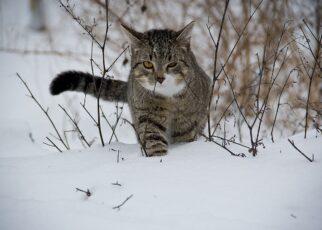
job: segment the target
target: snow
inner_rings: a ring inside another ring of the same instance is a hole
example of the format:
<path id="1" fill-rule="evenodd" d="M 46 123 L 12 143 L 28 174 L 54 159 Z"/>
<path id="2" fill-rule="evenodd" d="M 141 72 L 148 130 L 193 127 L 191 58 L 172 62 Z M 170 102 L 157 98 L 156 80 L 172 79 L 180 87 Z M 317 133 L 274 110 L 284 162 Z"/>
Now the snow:
<path id="1" fill-rule="evenodd" d="M 322 168 L 321 135 L 312 130 L 308 134 L 308 138 L 304 140 L 303 133 L 290 137 L 300 149 L 310 157 L 314 153 L 315 160 L 312 164 L 302 156 L 288 143 L 287 138 L 280 139 L 275 143 L 265 140 L 265 149 L 260 149 L 258 156 L 252 157 L 245 149 L 234 147 L 234 151 L 246 153 L 247 158 L 234 157 L 218 146 L 202 139 L 192 143 L 171 146 L 168 156 L 148 158 L 143 157 L 129 125 L 122 124 L 116 129 L 120 141 L 101 147 L 97 139 L 92 148 L 83 149 L 76 139 L 71 138 L 72 150 L 59 153 L 41 143 L 52 130 L 47 120 L 31 99 L 25 96 L 26 90 L 16 77 L 14 72 L 19 72 L 45 107 L 49 107 L 49 111 L 59 128 L 66 126 L 66 119 L 56 105 L 62 103 L 75 114 L 79 114 L 81 127 L 89 137 L 97 136 L 97 131 L 87 116 L 79 107 L 79 103 L 83 98 L 82 94 L 70 93 L 57 97 L 49 96 L 48 85 L 55 73 L 67 69 L 89 70 L 89 63 L 84 65 L 67 58 L 58 57 L 25 55 L 0 52 L 0 108 L 0 230 L 41 229 L 79 229 L 186 229 L 321 229 L 322 223 Z M 26 22 L 23 7 L 18 9 L 22 25 L 17 22 L 17 17 L 7 16 L 14 5 L 13 1 L 5 0 L 0 3 L 2 17 L 7 20 L 6 36 L 0 43 L 2 47 L 9 42 Z M 8 45 L 17 45 L 25 44 L 29 48 L 37 43 L 46 48 L 47 35 L 35 34 L 25 29 L 25 39 L 18 39 Z M 104 108 L 110 119 L 114 119 L 114 103 L 103 103 Z M 132 194 L 134 195 L 119 209 L 112 209 Z M 88 197 L 75 189 L 89 189 L 92 195 Z M 95 111 L 95 101 L 88 98 L 89 108 Z M 128 108 L 125 105 L 123 115 L 130 120 Z M 105 138 L 108 139 L 111 131 L 105 126 Z M 122 186 L 112 185 L 117 182 Z"/>
<path id="2" fill-rule="evenodd" d="M 321 225 L 322 198 L 321 161 L 321 152 L 317 150 L 322 138 L 311 135 L 306 141 L 299 137 L 294 137 L 296 143 L 303 151 L 315 154 L 315 161 L 311 164 L 289 146 L 285 140 L 277 144 L 269 145 L 257 158 L 249 157 L 243 158 L 233 157 L 211 143 L 201 141 L 172 147 L 169 156 L 149 158 L 141 157 L 138 145 L 115 143 L 105 147 L 98 146 L 88 150 L 54 153 L 26 143 L 24 137 L 19 137 L 19 131 L 13 131 L 10 135 L 15 142 L 24 144 L 25 150 L 13 147 L 17 154 L 10 156 L 1 151 L 0 172 L 1 189 L 0 194 L 0 229 L 151 229 L 269 229 L 318 229 Z M 132 194 L 134 195 L 118 210 L 112 209 Z M 84 193 L 76 192 L 76 187 L 85 190 L 89 189 L 92 194 L 89 198 Z M 116 150 L 120 150 L 120 160 L 117 164 L 117 154 Z M 121 186 L 111 185 L 117 181 Z"/>

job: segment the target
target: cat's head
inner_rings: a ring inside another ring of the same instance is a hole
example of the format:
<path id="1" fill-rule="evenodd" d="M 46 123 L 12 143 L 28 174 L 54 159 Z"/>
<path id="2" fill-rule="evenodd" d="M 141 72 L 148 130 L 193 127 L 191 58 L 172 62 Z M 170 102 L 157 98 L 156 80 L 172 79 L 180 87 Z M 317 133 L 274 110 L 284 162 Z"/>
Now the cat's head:
<path id="1" fill-rule="evenodd" d="M 191 32 L 193 27 L 194 22 L 192 22 L 179 31 L 167 30 L 150 30 L 143 33 L 135 31 L 135 30 L 123 24 L 122 25 L 130 40 L 131 44 L 132 55 L 131 59 L 132 77 L 144 87 L 149 90 L 165 96 L 172 96 L 181 92 L 185 88 L 187 81 L 186 77 L 189 69 L 189 63 L 187 57 L 190 47 Z"/>

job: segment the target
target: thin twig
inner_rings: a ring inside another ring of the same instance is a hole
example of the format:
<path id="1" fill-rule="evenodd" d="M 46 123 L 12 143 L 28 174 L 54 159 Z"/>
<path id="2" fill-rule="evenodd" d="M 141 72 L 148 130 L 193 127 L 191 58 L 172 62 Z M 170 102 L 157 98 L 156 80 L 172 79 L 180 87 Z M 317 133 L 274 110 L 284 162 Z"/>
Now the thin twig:
<path id="1" fill-rule="evenodd" d="M 237 154 L 233 152 L 224 145 L 220 144 L 214 140 L 212 139 L 210 139 L 211 143 L 212 142 L 223 148 L 225 150 L 230 153 L 230 155 L 238 157 L 244 157 L 247 156 L 243 153 Z M 205 135 L 203 134 L 200 135 L 206 138 L 206 140 L 209 140 L 209 138 Z"/>
<path id="2" fill-rule="evenodd" d="M 68 3 L 66 4 L 65 4 L 60 0 L 58 0 L 59 3 L 72 18 L 83 28 L 96 44 L 100 47 L 102 47 L 102 46 L 98 40 L 97 40 L 95 36 L 91 31 L 89 26 L 85 25 L 81 19 L 75 15 Z"/>
<path id="3" fill-rule="evenodd" d="M 211 33 L 210 28 L 211 27 L 207 26 L 208 29 L 213 42 L 215 46 L 214 66 L 213 75 L 213 79 L 210 96 L 209 100 L 208 109 L 209 110 L 207 115 L 208 127 L 208 138 L 211 139 L 211 133 L 210 114 L 210 109 L 212 101 L 214 88 L 216 80 L 219 75 L 217 75 L 217 64 L 218 54 L 221 36 L 224 23 L 226 14 L 228 8 L 229 2 L 229 0 L 226 0 L 225 2 L 225 6 L 223 14 L 221 21 L 220 27 L 217 39 L 217 42 L 215 42 Z"/>
<path id="4" fill-rule="evenodd" d="M 132 194 L 126 198 L 122 203 L 118 205 L 113 207 L 113 209 L 118 209 L 119 210 L 127 201 L 133 197 L 133 194 Z"/>
<path id="5" fill-rule="evenodd" d="M 69 148 L 64 141 L 61 136 L 55 125 L 48 112 L 48 108 L 46 111 L 33 94 L 32 92 L 25 81 L 23 79 L 18 73 L 16 73 L 18 77 L 22 82 L 28 91 L 30 95 L 29 95 L 35 102 L 38 106 L 43 112 L 46 116 L 50 122 L 56 133 L 58 137 L 58 140 L 63 144 L 67 151 Z"/>
<path id="6" fill-rule="evenodd" d="M 46 138 L 51 144 L 51 145 L 45 142 L 43 142 L 44 144 L 49 146 L 54 147 L 60 152 L 62 152 L 62 151 L 50 138 L 46 137 Z"/>
<path id="7" fill-rule="evenodd" d="M 86 191 L 78 188 L 76 188 L 76 191 L 79 191 L 85 193 L 89 198 L 92 194 L 88 188 Z"/>
<path id="8" fill-rule="evenodd" d="M 77 131 L 80 135 L 81 140 L 83 140 L 86 144 L 89 148 L 90 146 L 90 145 L 88 141 L 86 139 L 84 135 L 78 125 L 76 121 L 71 116 L 64 107 L 59 104 L 59 106 L 64 112 L 68 117 L 73 124 Z"/>
<path id="9" fill-rule="evenodd" d="M 281 98 L 288 81 L 290 77 L 294 70 L 295 70 L 297 69 L 292 69 L 289 73 L 282 87 L 281 91 L 279 95 L 277 106 L 274 118 L 271 130 L 271 139 L 273 143 L 274 141 L 274 134 L 273 136 L 274 128 L 276 123 L 277 117 L 279 110 L 280 106 L 282 105 L 281 102 Z"/>
<path id="10" fill-rule="evenodd" d="M 250 147 L 235 141 L 231 139 L 229 139 L 215 135 L 213 135 L 211 136 L 219 139 L 220 139 L 224 141 L 238 145 L 245 148 L 250 149 Z"/>
<path id="11" fill-rule="evenodd" d="M 110 184 L 117 186 L 121 186 L 119 187 L 123 186 L 117 181 L 113 183 Z"/>
<path id="12" fill-rule="evenodd" d="M 97 121 L 95 119 L 88 110 L 85 106 L 85 104 L 80 103 L 82 107 L 85 111 L 90 117 L 95 124 L 96 125 L 97 125 Z"/>
<path id="13" fill-rule="evenodd" d="M 215 127 L 211 135 L 212 136 L 214 136 L 215 132 L 216 132 L 217 128 L 219 125 L 221 121 L 225 115 L 228 110 L 235 100 L 233 99 L 228 105 L 222 114 L 217 123 L 215 126 Z"/>
<path id="14" fill-rule="evenodd" d="M 314 59 L 314 65 L 311 74 L 308 73 L 303 62 L 302 58 L 300 58 L 303 64 L 303 66 L 306 72 L 309 79 L 309 84 L 307 98 L 305 112 L 305 122 L 304 137 L 305 139 L 307 135 L 308 123 L 309 110 L 310 98 L 311 90 L 316 68 L 319 63 L 318 57 L 320 56 L 321 43 L 322 39 L 322 34 L 317 42 L 317 44 L 316 55 L 314 55 L 310 45 L 310 41 L 309 40 L 304 32 L 300 26 L 300 28 L 305 38 Z"/>
<path id="15" fill-rule="evenodd" d="M 140 137 L 139 134 L 136 129 L 134 125 L 135 124 L 133 124 L 128 120 L 126 118 L 122 118 L 123 121 L 131 125 L 137 137 L 137 139 L 141 147 L 142 152 L 143 150 L 144 156 L 148 157 L 148 156 L 145 146 Z"/>
<path id="16" fill-rule="evenodd" d="M 300 153 L 302 154 L 300 155 L 303 155 L 308 161 L 313 162 L 314 160 L 314 154 L 312 154 L 312 158 L 310 158 L 298 148 L 295 144 L 293 140 L 288 139 L 289 143 Z"/>

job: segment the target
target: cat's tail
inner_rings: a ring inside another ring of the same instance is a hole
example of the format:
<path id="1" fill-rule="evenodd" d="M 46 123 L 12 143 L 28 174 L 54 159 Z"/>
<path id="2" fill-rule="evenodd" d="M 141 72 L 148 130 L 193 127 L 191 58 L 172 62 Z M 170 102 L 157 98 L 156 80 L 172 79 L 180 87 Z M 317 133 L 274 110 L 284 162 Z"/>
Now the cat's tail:
<path id="1" fill-rule="evenodd" d="M 53 80 L 50 85 L 50 91 L 52 95 L 57 95 L 65 91 L 74 91 L 83 92 L 91 95 L 97 97 L 99 89 L 101 88 L 100 98 L 110 101 L 114 101 L 127 102 L 127 82 L 122 81 L 118 80 L 108 79 L 104 79 L 100 77 L 93 77 L 91 74 L 82 72 L 74 71 L 67 71 L 59 74 Z"/>

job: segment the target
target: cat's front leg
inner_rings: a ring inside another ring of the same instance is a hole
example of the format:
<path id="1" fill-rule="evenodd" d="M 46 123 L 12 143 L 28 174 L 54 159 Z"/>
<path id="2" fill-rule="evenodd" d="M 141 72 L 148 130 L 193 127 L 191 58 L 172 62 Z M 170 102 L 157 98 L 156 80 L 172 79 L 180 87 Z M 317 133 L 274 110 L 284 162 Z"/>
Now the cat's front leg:
<path id="1" fill-rule="evenodd" d="M 168 148 L 167 127 L 165 122 L 163 122 L 155 117 L 150 116 L 146 115 L 139 116 L 138 123 L 139 135 L 140 141 L 144 150 L 149 157 L 154 156 L 162 156 L 167 154 Z"/>

